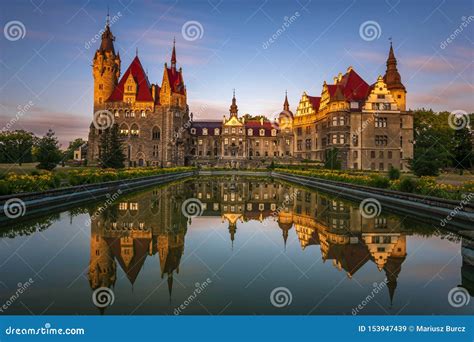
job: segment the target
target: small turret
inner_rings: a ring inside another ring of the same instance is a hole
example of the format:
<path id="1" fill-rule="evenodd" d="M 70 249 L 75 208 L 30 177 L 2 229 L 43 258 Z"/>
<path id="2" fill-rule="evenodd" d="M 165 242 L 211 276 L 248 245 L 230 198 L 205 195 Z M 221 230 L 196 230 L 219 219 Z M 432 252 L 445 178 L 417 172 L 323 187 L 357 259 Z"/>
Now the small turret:
<path id="1" fill-rule="evenodd" d="M 393 47 L 391 42 L 390 45 L 389 55 L 386 64 L 387 68 L 384 76 L 384 80 L 387 85 L 387 89 L 391 92 L 394 98 L 397 103 L 398 107 L 401 111 L 406 111 L 406 90 L 404 85 L 402 84 L 400 75 L 397 68 L 397 61 L 395 57 Z"/>
<path id="2" fill-rule="evenodd" d="M 234 88 L 233 93 L 232 103 L 229 110 L 230 112 L 230 116 L 238 116 L 238 107 L 236 103 L 235 93 L 235 89 Z"/>

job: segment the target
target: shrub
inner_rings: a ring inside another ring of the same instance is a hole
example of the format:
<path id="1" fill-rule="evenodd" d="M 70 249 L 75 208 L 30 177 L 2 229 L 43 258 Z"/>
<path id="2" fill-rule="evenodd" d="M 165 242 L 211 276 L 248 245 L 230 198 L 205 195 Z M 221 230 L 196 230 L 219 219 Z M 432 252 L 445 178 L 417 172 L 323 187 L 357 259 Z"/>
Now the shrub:
<path id="1" fill-rule="evenodd" d="M 387 177 L 381 176 L 376 176 L 370 181 L 369 185 L 372 186 L 379 188 L 388 188 L 390 185 L 390 181 Z"/>
<path id="2" fill-rule="evenodd" d="M 395 180 L 400 178 L 400 170 L 391 166 L 389 170 L 388 176 L 390 180 Z"/>
<path id="3" fill-rule="evenodd" d="M 415 192 L 415 191 L 417 187 L 417 181 L 407 177 L 408 178 L 403 178 L 400 182 L 400 191 L 405 192 L 411 193 Z"/>

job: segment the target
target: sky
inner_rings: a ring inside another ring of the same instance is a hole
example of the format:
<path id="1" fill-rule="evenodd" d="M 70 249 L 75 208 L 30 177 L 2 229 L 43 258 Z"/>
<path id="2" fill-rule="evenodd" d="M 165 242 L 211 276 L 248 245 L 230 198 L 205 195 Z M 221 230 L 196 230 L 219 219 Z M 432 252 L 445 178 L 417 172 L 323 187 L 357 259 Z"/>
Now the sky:
<path id="1" fill-rule="evenodd" d="M 94 53 L 101 43 L 94 40 L 104 26 L 108 6 L 113 22 L 111 29 L 116 38 L 115 47 L 120 53 L 123 74 L 137 53 L 152 83 L 161 84 L 164 62 L 169 63 L 173 39 L 176 39 L 178 67 L 182 67 L 187 90 L 189 107 L 195 119 L 220 119 L 228 112 L 234 87 L 240 114 L 265 115 L 272 117 L 281 110 L 286 90 L 291 109 L 295 111 L 302 92 L 319 97 L 324 80 L 331 84 L 334 76 L 351 66 L 371 85 L 379 75 L 383 75 L 391 38 L 403 82 L 406 86 L 408 107 L 414 110 L 421 107 L 452 111 L 457 110 L 474 111 L 473 91 L 474 77 L 474 1 L 419 0 L 325 1 L 308 0 L 286 1 L 251 0 L 156 1 L 146 0 L 92 1 L 18 0 L 0 3 L 0 23 L 3 29 L 0 39 L 0 127 L 11 129 L 25 129 L 42 136 L 50 127 L 55 131 L 63 147 L 76 137 L 86 138 L 93 113 L 93 82 L 91 64 Z"/>

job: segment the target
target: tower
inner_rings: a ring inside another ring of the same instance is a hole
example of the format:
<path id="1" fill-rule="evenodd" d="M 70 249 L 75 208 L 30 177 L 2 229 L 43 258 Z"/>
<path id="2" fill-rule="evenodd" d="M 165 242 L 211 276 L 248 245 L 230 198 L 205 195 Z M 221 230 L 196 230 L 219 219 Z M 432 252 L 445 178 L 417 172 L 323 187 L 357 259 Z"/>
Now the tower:
<path id="1" fill-rule="evenodd" d="M 160 103 L 161 105 L 173 107 L 186 110 L 187 108 L 186 88 L 184 82 L 182 72 L 182 68 L 177 69 L 177 60 L 176 53 L 175 40 L 173 40 L 173 46 L 170 61 L 171 63 L 169 68 L 167 63 L 164 64 L 164 70 L 161 89 L 160 90 Z"/>
<path id="2" fill-rule="evenodd" d="M 390 43 L 389 55 L 386 63 L 387 67 L 386 72 L 384 76 L 384 80 L 387 85 L 387 89 L 391 92 L 397 104 L 400 111 L 406 111 L 406 90 L 404 85 L 402 84 L 400 75 L 397 68 L 397 61 L 394 54 L 392 43 Z"/>
<path id="3" fill-rule="evenodd" d="M 237 117 L 238 115 L 238 107 L 236 103 L 235 93 L 235 89 L 234 88 L 233 93 L 232 103 L 229 110 L 230 114 L 230 117 L 234 117 L 233 116 Z"/>
<path id="4" fill-rule="evenodd" d="M 94 89 L 94 113 L 98 110 L 103 109 L 105 101 L 109 98 L 118 82 L 120 74 L 120 64 L 121 62 L 119 53 L 115 54 L 114 44 L 115 38 L 110 29 L 110 15 L 107 13 L 106 25 L 101 37 L 101 44 L 99 48 L 95 53 L 92 66 L 93 67 Z"/>

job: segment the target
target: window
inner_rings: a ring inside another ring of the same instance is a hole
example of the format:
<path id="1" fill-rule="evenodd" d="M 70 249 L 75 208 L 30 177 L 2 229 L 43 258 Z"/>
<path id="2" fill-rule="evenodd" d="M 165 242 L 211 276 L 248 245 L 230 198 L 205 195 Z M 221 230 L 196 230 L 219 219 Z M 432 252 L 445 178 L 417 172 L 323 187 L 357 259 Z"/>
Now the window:
<path id="1" fill-rule="evenodd" d="M 307 139 L 306 138 L 305 143 L 306 150 L 310 150 L 312 146 L 312 141 L 311 139 Z"/>
<path id="2" fill-rule="evenodd" d="M 337 134 L 333 134 L 332 137 L 332 144 L 337 144 Z"/>
<path id="3" fill-rule="evenodd" d="M 385 95 L 381 94 L 378 94 L 377 97 L 379 99 L 385 99 Z"/>
<path id="4" fill-rule="evenodd" d="M 202 145 L 203 144 L 203 140 L 202 139 L 198 139 L 198 145 Z"/>
<path id="5" fill-rule="evenodd" d="M 332 126 L 337 126 L 338 118 L 337 116 L 333 116 L 332 121 Z"/>
<path id="6" fill-rule="evenodd" d="M 380 128 L 388 127 L 387 126 L 387 118 L 381 117 L 376 117 L 375 120 L 375 127 Z"/>
<path id="7" fill-rule="evenodd" d="M 208 135 L 208 129 L 207 128 L 203 128 L 202 133 L 204 135 Z"/>
<path id="8" fill-rule="evenodd" d="M 341 144 L 345 144 L 345 138 L 344 134 L 340 134 L 339 137 L 339 143 Z"/>
<path id="9" fill-rule="evenodd" d="M 352 140 L 353 146 L 358 146 L 358 135 L 353 135 Z"/>
<path id="10" fill-rule="evenodd" d="M 115 110 L 114 115 L 117 119 L 119 117 L 119 113 L 120 112 L 116 111 Z"/>
<path id="11" fill-rule="evenodd" d="M 287 146 L 290 146 L 290 139 L 286 139 L 286 141 L 285 141 Z"/>
<path id="12" fill-rule="evenodd" d="M 255 146 L 258 147 L 260 146 L 260 141 L 258 140 L 255 141 Z"/>
<path id="13" fill-rule="evenodd" d="M 306 134 L 311 134 L 311 126 L 306 126 L 305 131 L 306 129 Z"/>
<path id="14" fill-rule="evenodd" d="M 139 135 L 139 129 L 138 125 L 134 124 L 131 127 L 130 132 L 131 136 L 133 136 L 138 137 Z"/>
<path id="15" fill-rule="evenodd" d="M 353 151 L 353 158 L 356 159 L 358 158 L 358 151 Z"/>
<path id="16" fill-rule="evenodd" d="M 261 136 L 265 136 L 265 130 L 264 129 L 260 129 L 259 131 L 259 135 Z"/>
<path id="17" fill-rule="evenodd" d="M 146 114 L 144 110 L 141 111 L 141 116 L 142 118 L 146 118 Z"/>
<path id="18" fill-rule="evenodd" d="M 249 136 L 252 136 L 253 134 L 253 129 L 249 128 L 247 132 Z"/>
<path id="19" fill-rule="evenodd" d="M 224 144 L 227 145 L 228 145 L 229 141 L 228 138 L 225 138 L 224 140 Z"/>
<path id="20" fill-rule="evenodd" d="M 128 111 L 125 112 L 125 116 L 126 118 L 130 117 L 130 112 Z"/>
<path id="21" fill-rule="evenodd" d="M 135 117 L 135 111 L 132 110 L 130 114 L 131 117 Z"/>
<path id="22" fill-rule="evenodd" d="M 297 143 L 297 150 L 300 151 L 302 150 L 302 140 L 298 140 Z"/>
<path id="23" fill-rule="evenodd" d="M 277 132 L 276 129 L 272 129 L 271 132 L 271 136 L 276 136 Z"/>
<path id="24" fill-rule="evenodd" d="M 379 163 L 379 170 L 383 171 L 384 169 L 384 163 L 382 162 L 383 163 Z"/>
<path id="25" fill-rule="evenodd" d="M 102 102 L 102 97 L 99 97 L 99 103 L 102 104 L 103 100 Z"/>
<path id="26" fill-rule="evenodd" d="M 345 124 L 345 120 L 344 116 L 340 116 L 339 119 L 339 124 L 340 126 L 344 126 Z"/>
<path id="27" fill-rule="evenodd" d="M 160 130 L 157 126 L 153 127 L 152 132 L 152 140 L 160 140 Z"/>
<path id="28" fill-rule="evenodd" d="M 126 124 L 122 124 L 120 127 L 120 133 L 126 135 L 130 134 L 129 133 L 128 126 Z"/>
<path id="29" fill-rule="evenodd" d="M 214 131 L 214 135 L 219 135 L 219 128 L 215 128 Z"/>
<path id="30" fill-rule="evenodd" d="M 383 151 L 379 151 L 379 158 L 383 159 L 384 157 L 384 152 Z"/>
<path id="31" fill-rule="evenodd" d="M 354 163 L 353 165 L 353 169 L 358 169 L 358 163 Z"/>
<path id="32" fill-rule="evenodd" d="M 98 85 L 99 90 L 103 90 L 103 84 L 99 84 L 99 87 Z"/>
<path id="33" fill-rule="evenodd" d="M 387 146 L 388 142 L 388 137 L 385 135 L 376 135 L 375 138 L 375 145 L 378 146 Z"/>
<path id="34" fill-rule="evenodd" d="M 392 159 L 392 151 L 388 151 L 388 159 Z"/>
<path id="35" fill-rule="evenodd" d="M 302 135 L 302 127 L 298 127 L 297 130 L 297 134 L 298 136 Z"/>
<path id="36" fill-rule="evenodd" d="M 375 158 L 375 151 L 371 151 L 371 158 Z"/>

